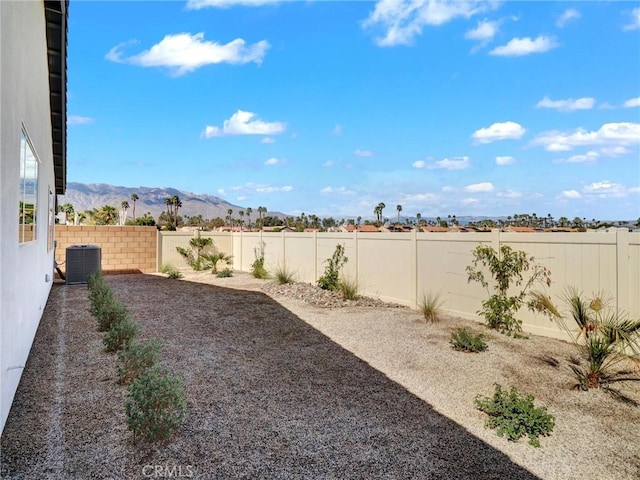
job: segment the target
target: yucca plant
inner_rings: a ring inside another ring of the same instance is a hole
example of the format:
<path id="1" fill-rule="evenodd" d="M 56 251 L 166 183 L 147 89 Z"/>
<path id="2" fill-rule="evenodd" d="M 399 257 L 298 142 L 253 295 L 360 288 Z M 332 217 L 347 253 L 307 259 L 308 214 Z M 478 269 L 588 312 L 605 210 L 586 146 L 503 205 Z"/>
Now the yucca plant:
<path id="1" fill-rule="evenodd" d="M 563 298 L 568 307 L 568 315 L 563 315 L 556 307 L 548 295 L 537 291 L 532 294 L 531 305 L 538 311 L 547 315 L 555 321 L 568 333 L 579 348 L 587 367 L 574 363 L 570 367 L 578 380 L 576 387 L 585 390 L 593 388 L 602 388 L 621 398 L 621 393 L 611 388 L 614 383 L 633 381 L 640 381 L 640 375 L 632 369 L 624 367 L 624 360 L 640 358 L 640 320 L 630 320 L 621 312 L 611 306 L 611 301 L 601 293 L 596 294 L 590 299 L 585 299 L 582 293 L 572 287 L 564 293 Z M 567 325 L 565 316 L 571 317 L 574 326 Z"/>
<path id="2" fill-rule="evenodd" d="M 213 275 L 218 273 L 218 264 L 223 261 L 226 265 L 230 263 L 233 257 L 222 252 L 216 252 L 214 253 L 201 254 L 201 258 L 210 266 Z"/>

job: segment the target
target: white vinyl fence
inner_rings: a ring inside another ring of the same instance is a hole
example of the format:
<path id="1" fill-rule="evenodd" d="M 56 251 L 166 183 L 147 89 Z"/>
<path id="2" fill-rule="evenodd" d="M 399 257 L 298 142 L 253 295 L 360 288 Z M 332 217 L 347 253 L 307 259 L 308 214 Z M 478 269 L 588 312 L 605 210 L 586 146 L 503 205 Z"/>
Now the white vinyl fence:
<path id="1" fill-rule="evenodd" d="M 271 271 L 284 264 L 295 273 L 297 281 L 314 283 L 323 274 L 326 260 L 331 257 L 337 244 L 343 244 L 348 261 L 343 270 L 344 276 L 359 281 L 359 293 L 416 308 L 425 293 L 439 293 L 444 302 L 444 310 L 453 315 L 479 320 L 477 313 L 488 294 L 478 283 L 468 283 L 465 268 L 473 261 L 472 252 L 479 243 L 492 245 L 496 250 L 504 243 L 516 250 L 523 250 L 551 270 L 552 285 L 548 290 L 556 304 L 563 306 L 561 298 L 567 286 L 575 287 L 587 296 L 600 292 L 612 298 L 615 306 L 634 319 L 640 318 L 640 233 L 618 229 L 610 232 L 558 233 L 508 233 L 497 230 L 487 233 L 279 233 L 251 232 L 158 232 L 158 265 L 171 264 L 179 268 L 189 268 L 176 250 L 176 246 L 187 246 L 194 234 L 212 238 L 217 249 L 233 256 L 233 269 L 249 272 L 255 257 L 254 250 L 263 244 L 266 270 Z M 524 308 L 517 314 L 523 321 L 523 329 L 530 333 L 557 338 L 565 338 L 564 332 L 546 317 L 532 313 Z"/>

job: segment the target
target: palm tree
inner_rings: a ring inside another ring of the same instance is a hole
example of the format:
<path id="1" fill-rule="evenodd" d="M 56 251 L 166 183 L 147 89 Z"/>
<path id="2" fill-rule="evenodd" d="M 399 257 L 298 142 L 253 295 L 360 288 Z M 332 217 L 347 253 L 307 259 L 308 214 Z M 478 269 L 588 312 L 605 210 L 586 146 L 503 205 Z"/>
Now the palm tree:
<path id="1" fill-rule="evenodd" d="M 174 224 L 177 229 L 178 223 L 178 209 L 182 207 L 182 203 L 178 195 L 173 195 L 171 198 L 171 205 L 173 208 Z"/>
<path id="2" fill-rule="evenodd" d="M 104 205 L 99 209 L 95 210 L 93 216 L 97 225 L 114 225 L 118 217 L 118 213 L 115 207 L 108 205 Z"/>
<path id="3" fill-rule="evenodd" d="M 422 216 L 421 217 L 421 213 L 417 213 L 416 216 L 417 220 L 417 224 L 420 225 L 420 221 Z"/>
<path id="4" fill-rule="evenodd" d="M 227 215 L 229 220 L 229 225 L 231 228 L 232 224 L 232 219 L 233 211 L 230 207 L 227 211 Z"/>
<path id="5" fill-rule="evenodd" d="M 386 206 L 383 202 L 380 202 L 378 205 L 379 209 L 380 219 L 380 223 L 382 223 L 383 219 L 383 209 L 387 207 Z"/>
<path id="6" fill-rule="evenodd" d="M 399 203 L 396 207 L 397 213 L 397 223 L 400 223 L 400 212 L 402 211 L 402 207 Z"/>
<path id="7" fill-rule="evenodd" d="M 130 199 L 132 200 L 133 204 L 133 210 L 132 212 L 133 218 L 134 223 L 136 219 L 135 209 L 136 207 L 136 202 L 139 198 L 137 194 L 136 193 L 132 193 Z"/>
<path id="8" fill-rule="evenodd" d="M 167 197 L 165 198 L 164 198 L 163 202 L 166 207 L 167 211 L 166 210 L 167 216 L 167 217 L 170 221 L 171 217 L 171 211 L 172 199 L 171 197 Z"/>
<path id="9" fill-rule="evenodd" d="M 242 228 L 243 222 L 243 218 L 245 213 L 243 210 L 239 210 L 238 215 L 239 213 L 240 218 L 240 222 L 239 223 Z"/>
<path id="10" fill-rule="evenodd" d="M 129 208 L 129 204 L 126 200 L 121 202 L 121 217 L 120 221 L 121 225 L 125 225 L 126 224 L 126 220 L 127 212 Z"/>
<path id="11" fill-rule="evenodd" d="M 251 207 L 247 207 L 245 212 L 247 216 L 248 220 L 248 228 L 251 229 L 251 215 L 252 211 L 253 211 Z"/>
<path id="12" fill-rule="evenodd" d="M 361 215 L 360 217 L 359 215 L 357 218 L 357 225 L 360 225 L 360 223 L 362 219 Z"/>

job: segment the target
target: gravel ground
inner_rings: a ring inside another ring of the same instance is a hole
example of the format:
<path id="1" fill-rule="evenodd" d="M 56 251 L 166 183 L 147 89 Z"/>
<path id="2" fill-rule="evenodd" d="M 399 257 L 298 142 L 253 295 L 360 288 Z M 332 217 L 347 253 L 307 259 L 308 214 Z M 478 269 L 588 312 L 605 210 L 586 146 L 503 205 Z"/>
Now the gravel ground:
<path id="1" fill-rule="evenodd" d="M 419 312 L 369 299 L 347 304 L 307 283 L 283 287 L 242 274 L 219 279 L 208 273 L 188 273 L 183 280 L 171 280 L 158 275 L 129 275 L 106 277 L 118 296 L 126 302 L 144 337 L 162 339 L 161 362 L 185 377 L 189 412 L 179 433 L 165 444 L 135 445 L 124 421 L 125 388 L 116 384 L 115 357 L 102 351 L 102 335 L 88 312 L 87 287 L 55 284 L 1 440 L 1 477 L 14 479 L 199 478 L 332 478 L 605 479 L 640 479 L 640 409 L 618 402 L 602 391 L 581 392 L 570 389 L 574 382 L 568 364 L 576 349 L 568 343 L 537 337 L 519 341 L 486 331 L 481 325 L 455 318 L 445 318 L 437 324 L 423 324 Z M 485 415 L 474 408 L 473 397 L 492 394 L 495 382 L 535 395 L 556 417 L 556 427 L 537 450 L 524 441 L 510 442 L 484 427 Z M 489 350 L 478 355 L 453 351 L 448 344 L 451 330 L 462 325 L 486 334 Z M 640 389 L 632 385 L 624 392 L 640 401 Z"/>

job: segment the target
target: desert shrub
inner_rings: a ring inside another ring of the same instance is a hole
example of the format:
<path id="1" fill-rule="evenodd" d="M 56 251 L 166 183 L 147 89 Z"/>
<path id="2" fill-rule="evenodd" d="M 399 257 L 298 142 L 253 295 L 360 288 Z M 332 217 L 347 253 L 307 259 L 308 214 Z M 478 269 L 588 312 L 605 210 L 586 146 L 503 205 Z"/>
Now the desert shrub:
<path id="1" fill-rule="evenodd" d="M 93 316 L 97 318 L 100 312 L 115 301 L 115 296 L 110 286 L 104 281 L 103 277 L 100 277 L 100 280 L 94 280 L 89 288 L 89 303 L 90 301 L 89 311 Z"/>
<path id="2" fill-rule="evenodd" d="M 496 383 L 493 398 L 478 396 L 474 399 L 478 409 L 488 414 L 489 418 L 486 424 L 487 427 L 496 429 L 498 436 L 505 436 L 511 441 L 516 441 L 524 436 L 528 436 L 530 444 L 536 447 L 540 446 L 539 436 L 549 436 L 555 425 L 555 417 L 547 412 L 546 406 L 538 407 L 534 405 L 534 395 L 521 395 L 514 386 L 509 392 L 503 391 L 500 385 Z"/>
<path id="3" fill-rule="evenodd" d="M 522 330 L 522 321 L 514 316 L 525 302 L 526 296 L 534 285 L 540 283 L 551 284 L 550 271 L 545 267 L 535 262 L 534 257 L 528 257 L 525 251 L 515 251 L 507 245 L 502 245 L 498 253 L 489 245 L 479 245 L 472 252 L 474 260 L 466 269 L 468 276 L 468 282 L 475 281 L 480 283 L 487 291 L 489 298 L 482 302 L 483 309 L 477 313 L 485 318 L 486 324 L 491 328 L 510 335 L 518 335 Z M 533 271 L 518 293 L 509 294 L 509 290 L 513 287 L 519 287 L 524 283 L 523 272 Z M 484 272 L 485 268 L 489 271 L 494 283 L 492 294 Z"/>
<path id="4" fill-rule="evenodd" d="M 216 273 L 216 277 L 221 278 L 228 278 L 233 276 L 233 272 L 231 269 L 227 268 L 224 269 Z"/>
<path id="5" fill-rule="evenodd" d="M 348 262 L 348 258 L 344 255 L 345 249 L 344 244 L 337 244 L 331 258 L 325 260 L 326 265 L 324 273 L 317 281 L 317 284 L 320 288 L 328 290 L 338 290 L 340 286 L 340 275 L 342 267 Z"/>
<path id="6" fill-rule="evenodd" d="M 166 263 L 162 265 L 159 271 L 164 274 L 168 274 L 170 271 L 175 270 L 175 268 L 172 264 L 168 263 Z"/>
<path id="7" fill-rule="evenodd" d="M 134 433 L 134 443 L 141 438 L 150 442 L 169 438 L 182 424 L 186 411 L 185 389 L 182 378 L 156 366 L 145 371 L 128 385 L 125 407 L 126 421 L 129 429 Z"/>
<path id="8" fill-rule="evenodd" d="M 359 296 L 359 282 L 356 280 L 343 277 L 339 280 L 338 288 L 344 300 L 357 300 Z"/>
<path id="9" fill-rule="evenodd" d="M 95 316 L 98 322 L 98 330 L 101 332 L 107 332 L 113 325 L 122 321 L 128 317 L 129 313 L 125 305 L 114 296 L 109 296 L 109 302 L 100 303 L 97 308 Z"/>
<path id="10" fill-rule="evenodd" d="M 211 262 L 207 257 L 206 250 L 213 247 L 213 239 L 209 237 L 201 237 L 193 237 L 190 241 L 189 248 L 180 247 L 176 247 L 177 252 L 181 255 L 192 269 L 196 271 L 200 271 L 208 269 L 212 267 Z"/>
<path id="11" fill-rule="evenodd" d="M 251 266 L 251 274 L 256 278 L 263 279 L 268 278 L 268 273 L 264 265 L 265 261 L 264 246 L 264 242 L 258 247 L 254 248 L 254 255 L 255 259 Z"/>
<path id="12" fill-rule="evenodd" d="M 183 274 L 178 270 L 177 269 L 173 269 L 167 272 L 168 278 L 173 279 L 178 279 L 183 278 Z"/>
<path id="13" fill-rule="evenodd" d="M 118 360 L 117 371 L 119 383 L 127 385 L 145 371 L 155 365 L 161 348 L 161 343 L 157 340 L 151 340 L 140 343 L 131 343 L 129 348 L 118 351 Z"/>
<path id="14" fill-rule="evenodd" d="M 440 320 L 442 313 L 442 306 L 443 302 L 441 299 L 439 294 L 428 293 L 428 294 L 423 293 L 422 298 L 419 304 L 419 308 L 422 313 L 426 322 L 436 322 Z"/>
<path id="15" fill-rule="evenodd" d="M 452 332 L 450 343 L 455 350 L 467 352 L 480 352 L 485 351 L 488 347 L 482 334 L 475 334 L 466 328 L 459 328 Z"/>
<path id="16" fill-rule="evenodd" d="M 129 347 L 138 331 L 138 327 L 131 319 L 129 315 L 126 315 L 122 320 L 116 323 L 112 324 L 110 329 L 106 333 L 103 338 L 103 343 L 107 352 L 116 352 Z"/>
<path id="17" fill-rule="evenodd" d="M 104 277 L 101 272 L 97 271 L 99 272 L 94 272 L 90 274 L 86 277 L 87 283 L 89 290 L 92 290 L 102 284 L 106 284 Z"/>
<path id="18" fill-rule="evenodd" d="M 284 262 L 276 268 L 273 275 L 276 280 L 278 284 L 287 284 L 294 283 L 295 279 L 295 276 L 292 270 L 288 268 L 286 262 Z"/>
<path id="19" fill-rule="evenodd" d="M 587 298 L 575 288 L 568 287 L 563 296 L 569 311 L 563 315 L 553 303 L 550 297 L 540 292 L 534 292 L 530 295 L 537 310 L 547 315 L 559 324 L 570 336 L 579 349 L 581 358 L 573 362 L 570 367 L 578 381 L 577 388 L 584 390 L 595 388 L 603 388 L 622 400 L 628 400 L 617 390 L 612 388 L 613 384 L 632 381 L 636 382 L 640 381 L 640 375 L 631 368 L 625 368 L 625 362 L 631 355 L 640 356 L 640 320 L 631 320 L 622 312 L 612 306 L 612 302 L 602 293 L 595 294 L 592 298 Z M 570 317 L 573 322 L 567 323 L 565 316 Z M 586 362 L 586 367 L 581 364 Z"/>

